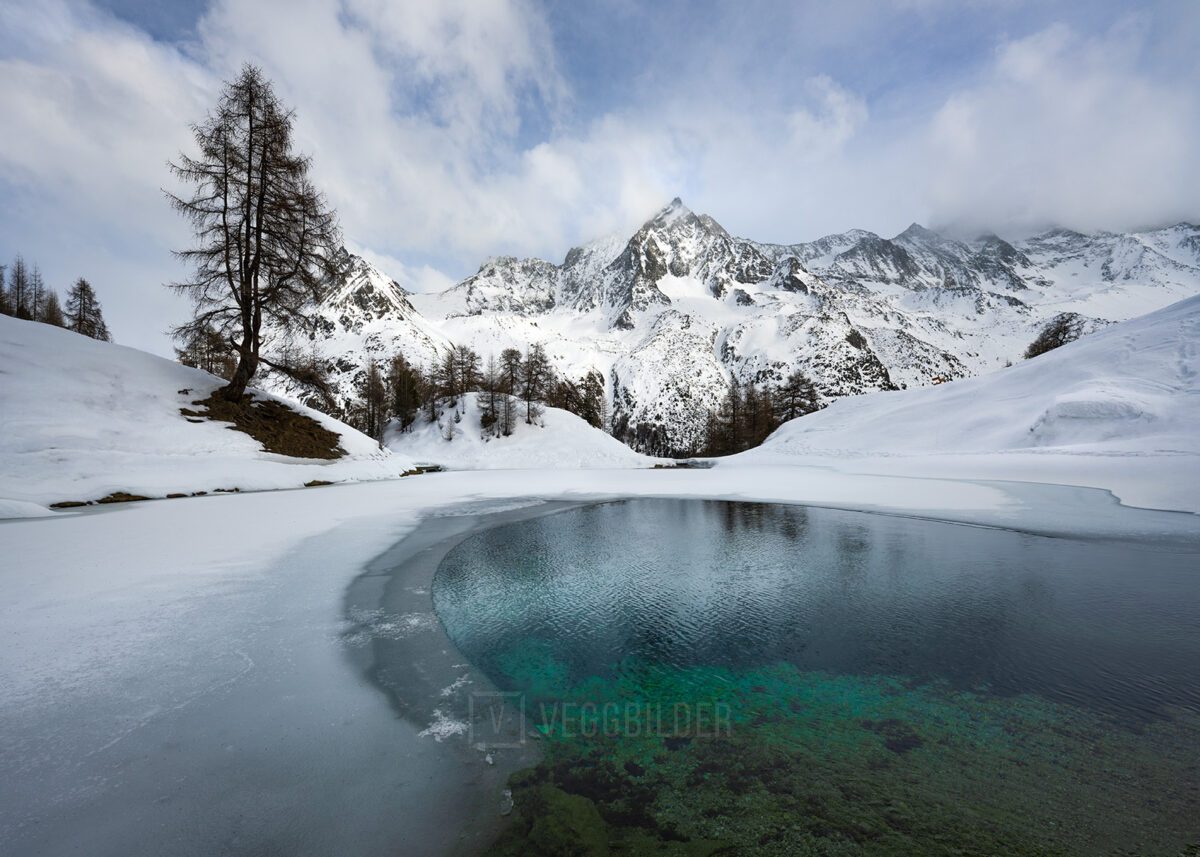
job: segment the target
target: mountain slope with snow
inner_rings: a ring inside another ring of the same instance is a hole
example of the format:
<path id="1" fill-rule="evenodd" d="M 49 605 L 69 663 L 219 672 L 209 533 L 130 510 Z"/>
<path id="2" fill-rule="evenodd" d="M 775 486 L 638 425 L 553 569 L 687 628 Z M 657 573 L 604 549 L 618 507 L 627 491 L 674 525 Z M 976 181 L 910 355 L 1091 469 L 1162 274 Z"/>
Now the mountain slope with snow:
<path id="1" fill-rule="evenodd" d="M 1109 488 L 1134 504 L 1200 511 L 1200 295 L 1105 330 L 993 374 L 922 389 L 878 393 L 840 400 L 823 410 L 784 424 L 759 447 L 726 460 L 729 465 L 783 465 L 835 460 L 890 473 L 911 473 L 929 477 L 952 471 L 957 477 L 1056 482 Z"/>
<path id="2" fill-rule="evenodd" d="M 293 458 L 265 452 L 257 440 L 220 422 L 190 422 L 180 411 L 224 384 L 219 378 L 131 348 L 99 342 L 56 327 L 0 316 L 0 364 L 4 377 L 0 389 L 0 516 L 36 513 L 52 502 L 95 500 L 119 492 L 149 497 L 237 489 L 242 491 L 300 487 L 311 481 L 341 482 L 396 477 L 413 468 L 411 460 L 379 448 L 375 441 L 330 417 L 299 405 L 287 404 L 339 435 L 346 457 L 330 461 Z"/>
<path id="3" fill-rule="evenodd" d="M 698 447 L 709 410 L 718 406 L 731 378 L 758 383 L 776 383 L 798 368 L 812 377 L 826 402 L 871 391 L 911 388 L 992 372 L 1019 358 L 1042 326 L 1059 313 L 1077 312 L 1090 330 L 1131 318 L 1200 292 L 1200 227 L 1188 224 L 1136 233 L 1079 233 L 1059 229 L 1013 243 L 993 234 L 961 241 L 914 224 L 890 240 L 862 229 L 794 245 L 765 244 L 734 237 L 708 215 L 696 215 L 676 199 L 625 241 L 610 237 L 569 251 L 562 264 L 503 256 L 488 261 L 472 276 L 439 294 L 409 294 L 361 259 L 355 261 L 355 274 L 315 311 L 323 334 L 296 347 L 311 348 L 332 366 L 341 400 L 354 397 L 367 358 L 387 359 L 396 352 L 425 367 L 454 344 L 467 344 L 485 356 L 540 342 L 559 372 L 575 379 L 595 369 L 606 379 L 612 434 L 647 452 L 685 454 Z M 281 380 L 272 389 L 292 393 Z"/>
<path id="4" fill-rule="evenodd" d="M 931 453 L 1018 450 L 1068 450 L 1093 453 L 1132 454 L 1152 453 L 1200 456 L 1200 297 L 1193 297 L 1138 319 L 1127 321 L 997 373 L 929 388 L 877 393 L 840 400 L 823 410 L 784 424 L 761 447 L 742 456 L 844 452 Z"/>

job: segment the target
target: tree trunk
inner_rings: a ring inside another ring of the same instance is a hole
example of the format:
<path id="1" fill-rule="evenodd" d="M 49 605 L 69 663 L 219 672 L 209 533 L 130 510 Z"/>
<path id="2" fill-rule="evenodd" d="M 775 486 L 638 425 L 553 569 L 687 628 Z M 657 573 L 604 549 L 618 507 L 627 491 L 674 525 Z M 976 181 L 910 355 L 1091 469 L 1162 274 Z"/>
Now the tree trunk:
<path id="1" fill-rule="evenodd" d="M 240 354 L 238 364 L 228 385 L 219 391 L 221 398 L 231 402 L 237 403 L 241 401 L 249 382 L 254 375 L 259 361 L 256 355 L 247 350 Z"/>

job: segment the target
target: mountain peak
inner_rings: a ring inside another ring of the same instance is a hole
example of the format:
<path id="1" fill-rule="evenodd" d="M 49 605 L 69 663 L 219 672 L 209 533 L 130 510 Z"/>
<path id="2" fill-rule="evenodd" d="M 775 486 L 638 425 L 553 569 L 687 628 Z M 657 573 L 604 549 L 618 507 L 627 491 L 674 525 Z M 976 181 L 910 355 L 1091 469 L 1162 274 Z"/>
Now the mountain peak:
<path id="1" fill-rule="evenodd" d="M 659 211 L 648 223 L 658 226 L 668 226 L 686 217 L 694 216 L 693 212 L 676 196 L 670 203 Z"/>
<path id="2" fill-rule="evenodd" d="M 941 240 L 941 236 L 937 233 L 924 227 L 918 223 L 914 221 L 902 232 L 893 240 L 907 239 L 914 241 L 920 241 Z"/>

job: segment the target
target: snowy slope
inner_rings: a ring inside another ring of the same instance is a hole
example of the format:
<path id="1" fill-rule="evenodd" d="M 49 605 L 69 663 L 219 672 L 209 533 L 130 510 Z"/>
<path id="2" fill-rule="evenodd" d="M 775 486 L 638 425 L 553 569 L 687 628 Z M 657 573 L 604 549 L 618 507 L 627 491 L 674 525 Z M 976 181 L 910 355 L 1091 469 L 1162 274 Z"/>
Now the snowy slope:
<path id="1" fill-rule="evenodd" d="M 513 434 L 507 437 L 486 436 L 480 427 L 480 412 L 474 394 L 468 394 L 464 408 L 446 410 L 436 423 L 420 418 L 408 432 L 389 431 L 385 442 L 390 449 L 420 463 L 434 463 L 450 469 L 558 469 L 581 468 L 632 468 L 652 466 L 656 460 L 635 452 L 614 438 L 567 411 L 546 407 L 534 424 L 525 424 L 523 408 L 519 407 Z"/>
<path id="2" fill-rule="evenodd" d="M 94 500 L 118 491 L 150 497 L 224 489 L 256 490 L 299 487 L 312 480 L 335 481 L 393 478 L 412 468 L 410 459 L 379 449 L 375 441 L 322 413 L 294 406 L 338 434 L 348 457 L 330 462 L 291 458 L 264 452 L 257 440 L 216 422 L 189 423 L 179 412 L 224 383 L 216 377 L 134 349 L 97 341 L 46 325 L 0 316 L 0 516 L 34 513 L 53 502 Z"/>
<path id="3" fill-rule="evenodd" d="M 1015 242 L 991 234 L 960 241 L 914 224 L 890 240 L 861 229 L 793 245 L 764 244 L 732 236 L 710 216 L 693 213 L 677 198 L 626 240 L 611 237 L 569 250 L 562 264 L 503 256 L 486 261 L 475 274 L 440 294 L 410 295 L 363 260 L 355 260 L 355 274 L 315 311 L 325 332 L 308 346 L 330 361 L 342 400 L 353 397 L 367 355 L 385 359 L 396 352 L 423 366 L 452 344 L 468 344 L 484 356 L 540 342 L 561 374 L 577 379 L 593 369 L 605 376 L 612 434 L 650 451 L 646 437 L 675 455 L 691 452 L 701 439 L 708 409 L 716 408 L 732 376 L 753 383 L 775 383 L 797 368 L 810 375 L 827 401 L 874 391 L 928 386 L 936 381 L 986 374 L 1015 361 L 1049 319 L 1062 312 L 1079 313 L 1089 330 L 1126 320 L 1200 292 L 1200 226 L 1184 224 L 1144 232 L 1083 234 L 1060 229 Z"/>
<path id="4" fill-rule="evenodd" d="M 1200 297 L 1193 297 L 1138 319 L 1119 324 L 1038 357 L 990 375 L 923 389 L 878 393 L 837 401 L 826 409 L 784 424 L 760 448 L 739 456 L 744 460 L 817 453 L 961 453 L 1029 450 L 1121 455 L 1160 454 L 1200 457 Z"/>

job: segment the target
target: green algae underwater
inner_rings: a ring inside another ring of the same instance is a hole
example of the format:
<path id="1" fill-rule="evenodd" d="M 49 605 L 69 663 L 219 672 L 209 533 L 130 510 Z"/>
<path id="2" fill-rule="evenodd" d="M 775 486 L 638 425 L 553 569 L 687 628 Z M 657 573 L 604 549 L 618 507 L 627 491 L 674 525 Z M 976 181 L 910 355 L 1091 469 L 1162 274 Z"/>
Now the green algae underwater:
<path id="1" fill-rule="evenodd" d="M 502 690 L 520 693 L 527 727 L 543 749 L 541 764 L 513 776 L 511 822 L 491 852 L 509 855 L 692 854 L 839 855 L 1200 855 L 1200 719 L 1195 586 L 1188 572 L 1195 558 L 1136 554 L 1103 571 L 1118 550 L 1021 536 L 811 509 L 659 500 L 609 504 L 499 528 L 471 537 L 448 555 L 434 582 L 434 605 L 455 645 Z M 1134 586 L 1123 571 L 1134 560 L 1141 576 Z M 977 547 L 972 566 L 956 538 Z"/>
<path id="2" fill-rule="evenodd" d="M 741 672 L 722 668 L 664 669 L 626 662 L 615 680 L 596 678 L 564 689 L 559 683 L 565 668 L 534 645 L 534 657 L 508 652 L 514 684 L 528 688 L 527 716 L 544 738 L 544 762 L 512 777 L 516 817 L 496 849 L 501 854 L 1015 855 L 1200 854 L 1196 847 L 1200 719 L 1190 714 L 1160 721 L 1135 732 L 1100 716 L 1032 697 L 998 698 L 885 676 L 851 676 L 799 671 L 787 663 Z M 729 727 L 674 738 L 645 723 L 630 731 L 590 728 L 585 717 L 574 730 L 538 716 L 539 698 L 580 705 L 635 698 L 652 717 L 685 699 L 729 710 Z"/>

